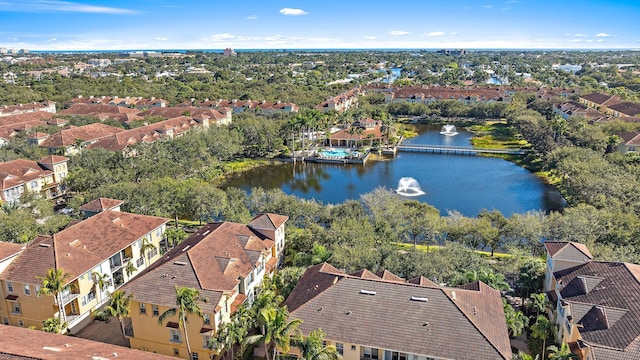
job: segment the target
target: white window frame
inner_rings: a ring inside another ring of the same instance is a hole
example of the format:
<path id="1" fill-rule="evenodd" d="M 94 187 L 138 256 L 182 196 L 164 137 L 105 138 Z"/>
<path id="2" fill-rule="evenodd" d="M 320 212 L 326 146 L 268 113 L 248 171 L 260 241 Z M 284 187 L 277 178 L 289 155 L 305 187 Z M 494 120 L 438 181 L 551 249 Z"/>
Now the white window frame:
<path id="1" fill-rule="evenodd" d="M 28 284 L 24 284 L 23 287 L 24 295 L 27 296 L 31 296 L 31 292 L 30 285 Z"/>
<path id="2" fill-rule="evenodd" d="M 179 329 L 169 328 L 170 338 L 169 336 L 169 341 L 172 343 L 182 343 L 182 338 Z"/>

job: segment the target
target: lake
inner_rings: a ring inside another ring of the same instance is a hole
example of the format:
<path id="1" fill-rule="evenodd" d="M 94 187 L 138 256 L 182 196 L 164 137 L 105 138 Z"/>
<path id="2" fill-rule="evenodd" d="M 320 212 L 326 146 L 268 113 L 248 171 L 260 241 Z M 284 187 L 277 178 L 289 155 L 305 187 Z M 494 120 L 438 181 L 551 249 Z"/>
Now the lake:
<path id="1" fill-rule="evenodd" d="M 425 194 L 411 198 L 434 205 L 444 216 L 449 211 L 457 211 L 467 216 L 476 216 L 481 209 L 498 210 L 507 216 L 532 210 L 548 210 L 560 208 L 562 200 L 557 191 L 544 183 L 529 171 L 503 159 L 474 156 L 415 153 L 399 153 L 396 157 L 382 161 L 368 162 L 365 166 L 309 163 L 286 164 L 258 167 L 229 180 L 225 186 L 238 187 L 249 192 L 254 186 L 266 189 L 280 188 L 286 193 L 327 203 L 337 204 L 349 199 L 359 199 L 361 195 L 372 191 L 378 187 L 396 189 L 401 178 L 410 177 L 417 180 Z M 460 128 L 457 136 L 444 136 L 439 133 L 441 127 L 421 126 L 417 137 L 407 140 L 406 143 L 472 147 L 470 143 L 471 134 Z"/>

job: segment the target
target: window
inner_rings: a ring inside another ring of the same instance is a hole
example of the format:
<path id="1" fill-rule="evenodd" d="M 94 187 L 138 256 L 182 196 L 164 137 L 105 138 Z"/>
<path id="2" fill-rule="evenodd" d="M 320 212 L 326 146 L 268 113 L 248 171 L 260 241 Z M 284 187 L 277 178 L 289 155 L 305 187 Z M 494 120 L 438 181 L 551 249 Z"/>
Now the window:
<path id="1" fill-rule="evenodd" d="M 18 326 L 23 327 L 24 327 L 24 323 L 23 320 L 18 320 Z"/>
<path id="2" fill-rule="evenodd" d="M 156 254 L 157 256 L 158 251 L 157 247 L 154 247 L 149 250 L 147 254 L 148 256 L 148 260 L 151 260 Z"/>
<path id="3" fill-rule="evenodd" d="M 362 348 L 363 352 L 363 359 L 378 359 L 378 349 L 374 348 L 364 347 Z"/>
<path id="4" fill-rule="evenodd" d="M 139 309 L 141 314 L 146 314 L 146 308 L 145 303 L 139 303 Z"/>
<path id="5" fill-rule="evenodd" d="M 159 238 L 162 236 L 162 228 L 157 228 L 156 231 L 156 237 Z"/>
<path id="6" fill-rule="evenodd" d="M 199 356 L 198 353 L 194 352 L 193 352 L 191 356 L 191 360 L 199 360 Z"/>
<path id="7" fill-rule="evenodd" d="M 26 296 L 30 296 L 31 294 L 30 285 L 26 284 L 24 284 L 24 293 Z"/>
<path id="8" fill-rule="evenodd" d="M 179 350 L 178 348 L 174 348 L 173 351 L 173 352 L 175 356 L 179 356 Z"/>
<path id="9" fill-rule="evenodd" d="M 351 350 L 354 351 L 356 350 L 356 346 L 355 345 L 351 345 Z"/>
<path id="10" fill-rule="evenodd" d="M 12 282 L 7 281 L 7 288 L 8 292 L 12 293 L 14 292 L 14 288 Z"/>
<path id="11" fill-rule="evenodd" d="M 170 342 L 178 343 L 182 343 L 179 329 L 169 329 L 170 333 Z"/>
<path id="12" fill-rule="evenodd" d="M 343 355 L 344 351 L 343 344 L 341 343 L 336 343 L 336 348 L 337 352 L 341 355 Z"/>
<path id="13" fill-rule="evenodd" d="M 204 324 L 210 324 L 211 322 L 210 323 L 210 318 L 209 314 L 203 314 L 203 318 Z"/>
<path id="14" fill-rule="evenodd" d="M 21 312 L 20 304 L 17 302 L 13 302 L 12 311 L 15 314 L 20 314 Z"/>
<path id="15" fill-rule="evenodd" d="M 9 325 L 9 319 L 5 317 L 3 317 L 3 324 L 5 325 Z"/>
<path id="16" fill-rule="evenodd" d="M 40 296 L 41 291 L 41 287 L 40 285 L 36 285 L 35 288 L 35 290 L 36 296 L 40 297 L 41 295 Z"/>
<path id="17" fill-rule="evenodd" d="M 203 348 L 209 348 L 209 345 L 211 341 L 211 336 L 207 335 L 203 335 L 202 337 L 203 343 Z"/>
<path id="18" fill-rule="evenodd" d="M 136 260 L 136 267 L 139 268 L 143 266 L 144 264 L 144 259 L 145 258 L 141 257 Z"/>
<path id="19" fill-rule="evenodd" d="M 152 312 L 153 316 L 159 316 L 159 311 L 158 306 L 154 305 L 152 305 Z"/>
<path id="20" fill-rule="evenodd" d="M 37 181 L 32 181 L 30 184 L 30 188 L 33 190 L 37 189 Z"/>
<path id="21" fill-rule="evenodd" d="M 216 324 L 219 324 L 221 321 L 221 312 L 219 312 L 215 314 L 216 322 Z"/>

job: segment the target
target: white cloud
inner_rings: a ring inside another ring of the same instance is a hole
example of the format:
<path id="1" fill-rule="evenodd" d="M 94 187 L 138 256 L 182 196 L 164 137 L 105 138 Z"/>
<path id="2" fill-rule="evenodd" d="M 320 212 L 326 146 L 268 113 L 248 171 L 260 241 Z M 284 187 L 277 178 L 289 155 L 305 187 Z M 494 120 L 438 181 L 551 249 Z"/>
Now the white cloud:
<path id="1" fill-rule="evenodd" d="M 423 35 L 430 36 L 441 36 L 445 35 L 445 33 L 441 31 L 437 31 L 433 32 L 426 33 Z"/>
<path id="2" fill-rule="evenodd" d="M 575 37 L 588 37 L 588 35 L 579 33 L 577 33 L 572 35 Z"/>
<path id="3" fill-rule="evenodd" d="M 51 41 L 57 41 L 57 39 L 55 38 L 51 38 Z"/>
<path id="4" fill-rule="evenodd" d="M 612 35 L 605 33 L 599 33 L 594 36 L 598 37 L 609 37 Z"/>
<path id="5" fill-rule="evenodd" d="M 308 13 L 301 9 L 289 8 L 282 8 L 281 10 L 280 8 L 280 13 L 284 15 L 290 16 L 294 16 L 307 15 Z"/>
<path id="6" fill-rule="evenodd" d="M 24 0 L 15 4 L 4 2 L 0 2 L 0 11 L 34 12 L 52 11 L 55 12 L 68 12 L 91 13 L 116 14 L 131 14 L 136 13 L 136 11 L 128 9 L 100 6 L 88 5 L 80 3 L 55 0 Z"/>
<path id="7" fill-rule="evenodd" d="M 158 41 L 167 41 L 170 39 L 167 37 L 156 37 L 155 40 Z"/>
<path id="8" fill-rule="evenodd" d="M 573 39 L 569 41 L 573 42 L 582 42 L 585 40 L 581 39 Z"/>
<path id="9" fill-rule="evenodd" d="M 254 20 L 258 19 L 258 16 L 256 15 L 251 15 L 246 18 L 246 19 L 250 20 Z"/>
<path id="10" fill-rule="evenodd" d="M 449 35 L 453 36 L 457 36 L 458 34 L 458 32 L 451 32 Z"/>
<path id="11" fill-rule="evenodd" d="M 237 37 L 229 33 L 223 33 L 221 34 L 215 34 L 210 36 L 206 38 L 206 41 L 215 42 L 221 42 L 232 39 L 236 38 Z"/>
<path id="12" fill-rule="evenodd" d="M 390 35 L 397 36 L 401 36 L 410 34 L 409 32 L 400 30 L 393 30 L 389 32 Z"/>
<path id="13" fill-rule="evenodd" d="M 378 38 L 375 36 L 364 36 L 363 39 L 368 40 L 374 40 Z"/>
<path id="14" fill-rule="evenodd" d="M 598 40 L 595 41 L 597 42 L 603 42 L 606 40 L 602 39 L 598 39 Z"/>
<path id="15" fill-rule="evenodd" d="M 492 5 L 483 5 L 483 8 L 489 9 L 495 7 Z"/>

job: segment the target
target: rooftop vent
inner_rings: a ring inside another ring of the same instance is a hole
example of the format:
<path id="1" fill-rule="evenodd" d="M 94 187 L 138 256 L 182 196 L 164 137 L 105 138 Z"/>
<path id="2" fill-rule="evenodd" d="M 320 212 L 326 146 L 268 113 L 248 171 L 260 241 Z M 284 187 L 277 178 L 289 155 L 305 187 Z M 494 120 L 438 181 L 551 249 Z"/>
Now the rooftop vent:
<path id="1" fill-rule="evenodd" d="M 184 246 L 186 247 L 182 249 L 182 252 L 187 251 L 190 247 L 190 245 L 186 245 L 188 246 Z"/>
<path id="2" fill-rule="evenodd" d="M 425 303 L 428 302 L 428 298 L 425 297 L 411 296 L 410 300 L 412 301 L 425 302 Z"/>
<path id="3" fill-rule="evenodd" d="M 203 236 L 207 235 L 210 231 L 211 230 L 206 230 L 203 234 Z"/>
<path id="4" fill-rule="evenodd" d="M 51 244 L 41 243 L 39 245 L 40 247 L 49 248 L 51 247 Z"/>
<path id="5" fill-rule="evenodd" d="M 113 219 L 112 222 L 113 223 L 114 223 L 120 220 L 120 219 L 121 218 L 117 217 Z"/>
<path id="6" fill-rule="evenodd" d="M 186 266 L 187 264 L 186 262 L 180 261 L 175 261 L 174 264 L 177 265 L 182 266 Z"/>
<path id="7" fill-rule="evenodd" d="M 365 290 L 360 290 L 360 294 L 371 295 L 376 295 L 376 292 L 375 291 Z"/>

